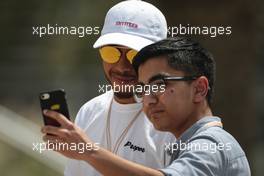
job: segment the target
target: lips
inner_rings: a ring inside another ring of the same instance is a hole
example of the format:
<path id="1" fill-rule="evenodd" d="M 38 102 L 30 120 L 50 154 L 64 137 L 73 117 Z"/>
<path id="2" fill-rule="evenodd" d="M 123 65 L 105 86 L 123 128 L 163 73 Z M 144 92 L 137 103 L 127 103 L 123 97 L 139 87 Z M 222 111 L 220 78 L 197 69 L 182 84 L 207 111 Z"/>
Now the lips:
<path id="1" fill-rule="evenodd" d="M 149 111 L 149 116 L 152 118 L 158 118 L 160 114 L 164 112 L 164 110 L 160 109 L 152 109 L 150 110 Z"/>
<path id="2" fill-rule="evenodd" d="M 131 75 L 126 75 L 112 74 L 112 77 L 113 81 L 120 83 L 124 83 L 125 84 L 129 83 L 134 82 L 136 81 L 136 77 Z"/>

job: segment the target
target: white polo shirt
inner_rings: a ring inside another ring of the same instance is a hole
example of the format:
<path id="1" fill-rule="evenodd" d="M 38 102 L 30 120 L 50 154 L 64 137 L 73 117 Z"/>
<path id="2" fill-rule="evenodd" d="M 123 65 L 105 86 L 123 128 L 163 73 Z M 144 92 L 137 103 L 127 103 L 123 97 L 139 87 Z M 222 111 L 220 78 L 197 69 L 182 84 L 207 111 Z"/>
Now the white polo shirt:
<path id="1" fill-rule="evenodd" d="M 164 168 L 170 161 L 169 155 L 166 154 L 164 144 L 175 141 L 175 137 L 171 134 L 166 132 L 162 132 L 155 130 L 153 126 L 142 111 L 127 132 L 120 144 L 116 154 L 126 159 L 155 169 Z M 108 113 L 113 96 L 113 92 L 109 91 L 99 96 L 94 98 L 82 106 L 77 115 L 75 122 L 78 126 L 85 130 L 86 133 L 93 142 L 98 143 L 102 147 L 107 149 L 107 139 L 106 130 Z M 137 103 L 133 104 L 120 104 L 114 100 L 113 100 L 111 108 L 111 113 L 109 117 L 110 121 L 110 128 L 112 148 L 113 149 L 121 134 L 131 121 L 142 108 L 142 104 Z M 101 174 L 94 169 L 90 165 L 83 161 L 69 159 L 68 163 L 65 169 L 64 176 L 96 176 Z"/>

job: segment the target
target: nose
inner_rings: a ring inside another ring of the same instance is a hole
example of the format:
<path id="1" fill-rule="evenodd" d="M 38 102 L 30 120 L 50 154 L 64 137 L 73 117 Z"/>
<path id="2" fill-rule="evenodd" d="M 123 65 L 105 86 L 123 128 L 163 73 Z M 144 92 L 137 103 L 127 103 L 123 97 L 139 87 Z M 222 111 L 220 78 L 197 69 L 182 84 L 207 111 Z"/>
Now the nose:
<path id="1" fill-rule="evenodd" d="M 132 69 L 133 71 L 133 69 L 132 65 L 126 57 L 126 53 L 123 51 L 122 50 L 121 55 L 119 60 L 115 65 L 117 70 L 119 70 L 121 72 L 126 72 L 126 71 L 130 72 Z"/>
<path id="2" fill-rule="evenodd" d="M 157 97 L 154 96 L 150 94 L 148 95 L 144 95 L 143 100 L 143 106 L 144 110 L 145 110 L 154 105 L 158 102 Z"/>

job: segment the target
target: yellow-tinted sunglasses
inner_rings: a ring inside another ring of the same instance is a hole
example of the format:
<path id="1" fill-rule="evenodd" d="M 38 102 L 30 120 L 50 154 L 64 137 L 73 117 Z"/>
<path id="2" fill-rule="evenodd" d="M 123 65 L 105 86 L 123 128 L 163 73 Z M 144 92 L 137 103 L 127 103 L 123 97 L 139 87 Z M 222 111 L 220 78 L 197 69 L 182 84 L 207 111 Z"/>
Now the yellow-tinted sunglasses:
<path id="1" fill-rule="evenodd" d="M 112 64 L 118 62 L 121 56 L 121 52 L 120 49 L 122 48 L 126 48 L 124 47 L 107 46 L 105 46 L 101 48 L 100 47 L 99 51 L 102 59 L 106 62 Z M 131 64 L 132 62 L 132 61 L 134 57 L 138 52 L 136 50 L 130 49 L 126 52 L 126 57 Z"/>

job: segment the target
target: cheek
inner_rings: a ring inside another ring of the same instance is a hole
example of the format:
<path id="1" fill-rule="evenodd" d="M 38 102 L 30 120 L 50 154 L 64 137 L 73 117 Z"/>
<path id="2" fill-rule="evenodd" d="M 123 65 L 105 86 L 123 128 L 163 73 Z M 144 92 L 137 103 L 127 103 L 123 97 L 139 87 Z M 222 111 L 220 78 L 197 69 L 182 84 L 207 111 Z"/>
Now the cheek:
<path id="1" fill-rule="evenodd" d="M 149 114 L 148 113 L 148 108 L 144 102 L 144 99 L 143 102 L 143 110 L 142 108 L 143 112 L 147 115 L 147 118 Z"/>
<path id="2" fill-rule="evenodd" d="M 178 100 L 177 96 L 176 98 L 177 95 L 174 89 L 167 89 L 167 91 L 162 95 L 164 96 L 160 97 L 160 101 L 164 106 L 166 110 L 167 113 L 169 114 L 173 114 L 174 111 L 177 110 L 178 104 L 177 98 Z"/>
<path id="3" fill-rule="evenodd" d="M 186 90 L 176 90 L 175 88 L 171 88 L 167 90 L 163 97 L 160 99 L 162 103 L 165 106 L 167 113 L 173 116 L 180 115 L 186 111 L 190 106 L 191 101 L 191 97 L 190 93 Z"/>
<path id="4" fill-rule="evenodd" d="M 109 78 L 110 78 L 110 73 L 112 66 L 111 65 L 104 62 L 101 64 L 103 64 L 103 68 L 106 76 Z"/>
<path id="5" fill-rule="evenodd" d="M 110 68 L 110 65 L 104 62 L 102 62 L 103 68 L 105 72 L 109 72 Z"/>

